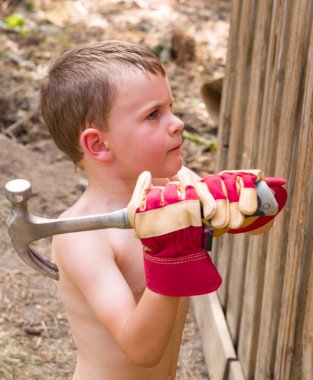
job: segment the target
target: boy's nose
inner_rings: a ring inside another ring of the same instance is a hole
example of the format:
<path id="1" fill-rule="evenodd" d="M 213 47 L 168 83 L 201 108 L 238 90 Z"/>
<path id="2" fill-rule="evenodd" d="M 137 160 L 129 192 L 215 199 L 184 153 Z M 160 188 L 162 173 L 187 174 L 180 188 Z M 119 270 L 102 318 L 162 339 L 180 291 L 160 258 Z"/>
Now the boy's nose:
<path id="1" fill-rule="evenodd" d="M 182 120 L 177 117 L 178 116 L 173 115 L 173 119 L 171 124 L 169 128 L 169 131 L 171 135 L 174 135 L 181 132 L 183 130 L 184 126 L 184 124 Z"/>

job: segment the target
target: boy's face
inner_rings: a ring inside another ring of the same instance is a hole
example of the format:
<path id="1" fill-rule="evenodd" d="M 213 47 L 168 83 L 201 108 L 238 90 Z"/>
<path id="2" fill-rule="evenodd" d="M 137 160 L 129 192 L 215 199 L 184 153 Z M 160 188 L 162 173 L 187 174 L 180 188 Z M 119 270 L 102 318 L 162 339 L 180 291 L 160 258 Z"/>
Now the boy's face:
<path id="1" fill-rule="evenodd" d="M 115 161 L 117 173 L 130 178 L 137 178 L 140 173 L 145 170 L 149 170 L 154 178 L 170 177 L 176 174 L 182 165 L 181 152 L 181 132 L 183 128 L 183 122 L 172 113 L 172 107 L 173 99 L 167 78 L 159 74 L 155 75 L 139 70 L 134 72 L 127 73 L 121 78 L 117 90 L 117 94 L 108 121 L 109 128 L 107 134 L 107 139 Z"/>

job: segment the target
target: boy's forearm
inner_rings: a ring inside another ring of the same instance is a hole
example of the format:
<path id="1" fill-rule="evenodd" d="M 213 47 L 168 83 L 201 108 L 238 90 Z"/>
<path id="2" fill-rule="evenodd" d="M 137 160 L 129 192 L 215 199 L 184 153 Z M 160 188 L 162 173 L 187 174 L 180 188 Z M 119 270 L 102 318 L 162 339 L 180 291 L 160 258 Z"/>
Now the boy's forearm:
<path id="1" fill-rule="evenodd" d="M 172 330 L 176 319 L 180 298 L 174 297 L 163 296 L 146 289 L 140 301 L 137 306 L 127 318 L 121 332 L 120 338 L 120 346 L 129 359 L 139 365 L 150 367 L 154 366 L 160 361 L 170 339 Z"/>

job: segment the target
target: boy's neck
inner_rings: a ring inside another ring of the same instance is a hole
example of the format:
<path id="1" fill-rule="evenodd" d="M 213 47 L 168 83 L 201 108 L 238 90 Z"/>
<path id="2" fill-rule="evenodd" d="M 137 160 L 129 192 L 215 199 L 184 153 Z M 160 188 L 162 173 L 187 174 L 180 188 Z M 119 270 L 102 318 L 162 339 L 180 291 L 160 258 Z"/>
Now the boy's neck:
<path id="1" fill-rule="evenodd" d="M 115 202 L 119 202 L 127 204 L 130 199 L 136 184 L 136 180 L 128 179 L 116 176 L 101 175 L 96 177 L 92 176 L 88 176 L 88 185 L 87 190 L 89 194 L 92 194 L 96 197 L 104 198 L 111 201 Z"/>
<path id="2" fill-rule="evenodd" d="M 113 207 L 126 207 L 132 196 L 140 172 L 137 177 L 134 173 L 126 175 L 114 167 L 114 165 L 98 165 L 94 161 L 92 166 L 85 167 L 85 172 L 88 182 L 86 193 L 90 199 L 90 196 L 96 203 L 97 199 L 99 202 L 103 201 L 108 204 L 111 202 Z M 153 178 L 153 185 L 158 186 L 164 186 L 169 179 L 162 178 L 164 179 Z"/>

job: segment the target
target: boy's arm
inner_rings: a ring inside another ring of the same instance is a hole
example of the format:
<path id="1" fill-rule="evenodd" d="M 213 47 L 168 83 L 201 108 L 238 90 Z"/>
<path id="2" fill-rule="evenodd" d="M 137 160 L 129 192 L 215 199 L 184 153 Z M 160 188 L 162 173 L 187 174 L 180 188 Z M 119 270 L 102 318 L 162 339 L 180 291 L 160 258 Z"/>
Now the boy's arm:
<path id="1" fill-rule="evenodd" d="M 61 235 L 54 238 L 54 249 L 57 263 L 61 271 L 61 283 L 63 275 L 67 276 L 81 292 L 100 323 L 107 329 L 118 346 L 131 361 L 138 365 L 149 367 L 155 366 L 161 359 L 169 340 L 174 325 L 179 302 L 179 298 L 169 297 L 158 294 L 146 289 L 137 305 L 131 291 L 116 263 L 113 251 L 101 236 L 93 231 L 73 234 Z"/>

